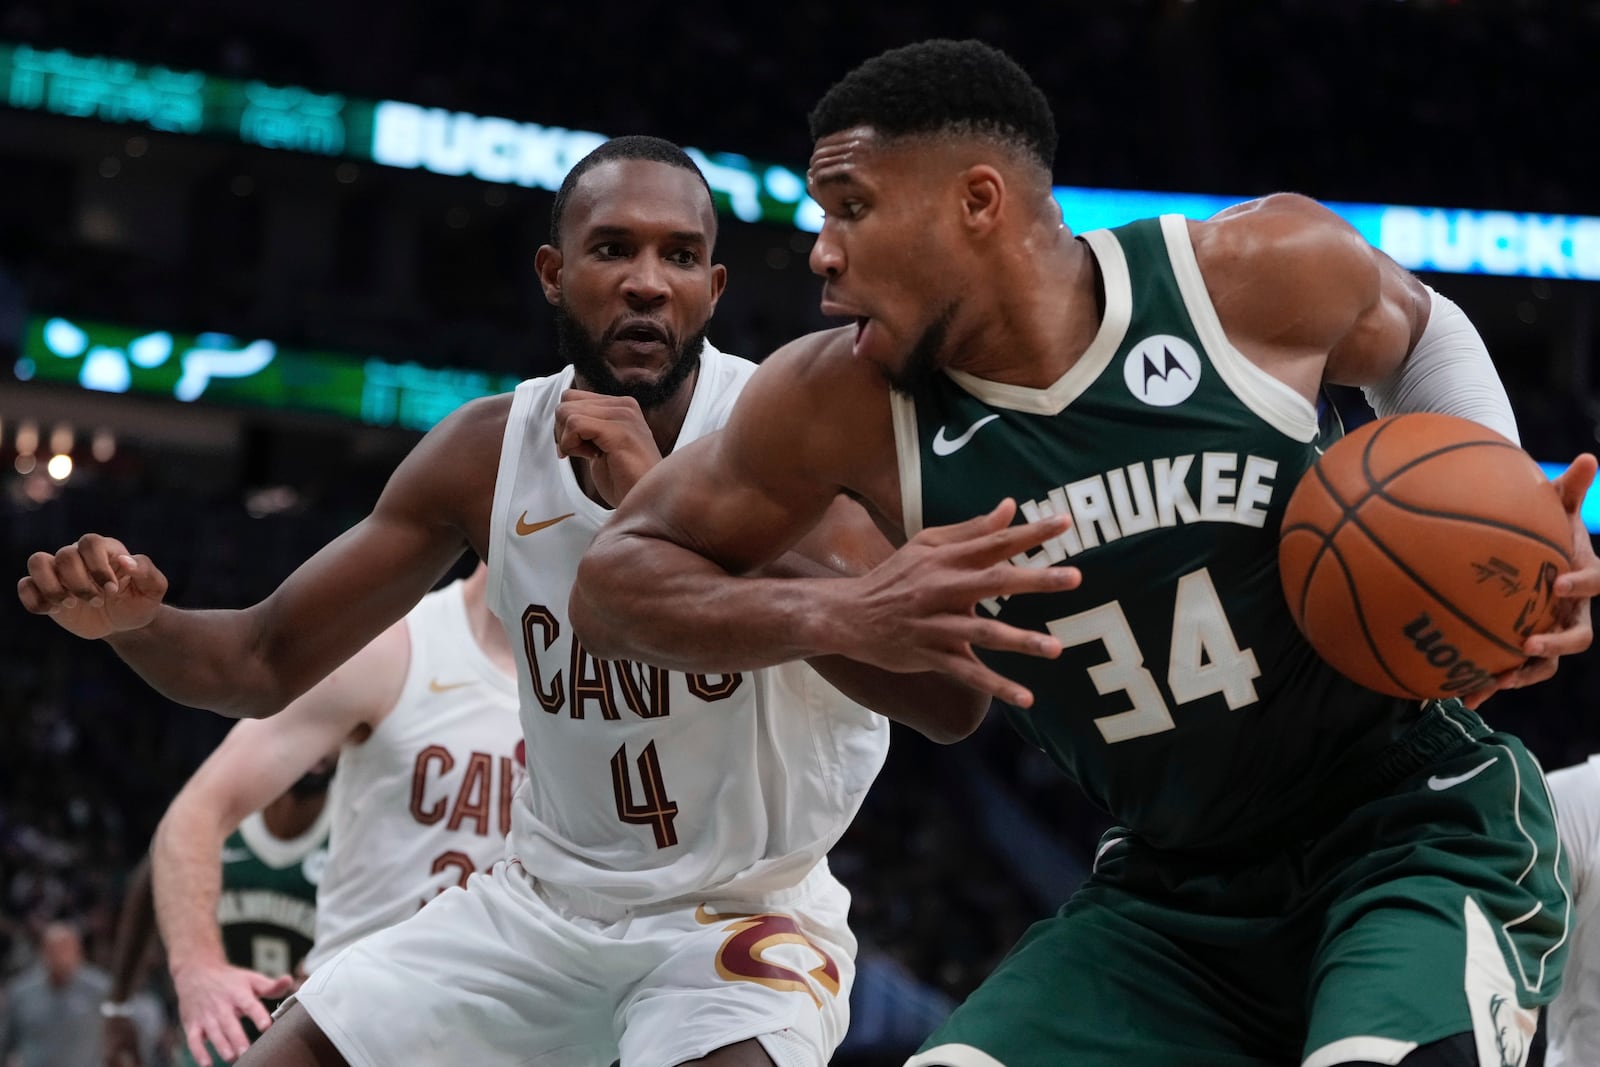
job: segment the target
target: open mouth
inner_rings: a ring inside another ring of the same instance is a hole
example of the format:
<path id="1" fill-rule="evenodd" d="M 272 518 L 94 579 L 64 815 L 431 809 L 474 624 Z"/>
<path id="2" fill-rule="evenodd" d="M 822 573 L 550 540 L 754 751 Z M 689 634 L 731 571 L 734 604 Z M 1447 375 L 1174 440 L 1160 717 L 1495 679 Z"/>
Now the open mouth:
<path id="1" fill-rule="evenodd" d="M 643 320 L 637 320 L 624 324 L 613 332 L 613 338 L 618 341 L 635 344 L 659 344 L 664 346 L 670 344 L 670 336 L 667 331 L 654 322 Z"/>

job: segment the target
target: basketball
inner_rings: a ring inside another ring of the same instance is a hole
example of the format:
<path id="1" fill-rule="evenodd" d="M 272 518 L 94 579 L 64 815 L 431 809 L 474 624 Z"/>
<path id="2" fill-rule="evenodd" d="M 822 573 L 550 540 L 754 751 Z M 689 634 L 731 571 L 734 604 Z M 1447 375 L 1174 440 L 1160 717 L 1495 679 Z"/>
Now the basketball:
<path id="1" fill-rule="evenodd" d="M 1336 443 L 1301 479 L 1286 508 L 1278 554 L 1283 588 L 1293 617 L 1315 650 L 1341 673 L 1369 688 L 1392 695 L 1422 699 L 1463 694 L 1489 683 L 1493 675 L 1521 664 L 1525 640 L 1555 624 L 1554 578 L 1569 569 L 1572 527 L 1556 489 L 1529 455 L 1482 425 L 1454 416 L 1418 413 L 1383 418 L 1363 426 Z"/>

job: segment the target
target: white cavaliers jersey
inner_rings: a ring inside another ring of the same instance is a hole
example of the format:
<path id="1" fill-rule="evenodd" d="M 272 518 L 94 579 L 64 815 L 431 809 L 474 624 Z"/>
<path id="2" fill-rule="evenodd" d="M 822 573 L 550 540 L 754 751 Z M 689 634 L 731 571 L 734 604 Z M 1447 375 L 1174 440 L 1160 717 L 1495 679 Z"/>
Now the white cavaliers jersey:
<path id="1" fill-rule="evenodd" d="M 512 853 L 536 880 L 630 907 L 719 892 L 758 894 L 793 887 L 821 860 L 845 829 L 887 753 L 888 722 L 846 699 L 804 663 L 743 674 L 684 675 L 626 661 L 597 660 L 573 640 L 567 605 L 580 557 L 611 512 L 582 493 L 570 461 L 556 455 L 553 412 L 574 377 L 570 367 L 555 375 L 522 383 L 515 392 L 498 467 L 489 549 L 489 602 L 521 653 L 517 670 L 529 773 L 513 811 Z M 755 365 L 707 346 L 677 446 L 721 428 Z"/>
<path id="2" fill-rule="evenodd" d="M 425 597 L 406 617 L 411 657 L 400 697 L 390 712 L 363 742 L 343 745 L 327 804 L 333 813 L 329 859 L 318 891 L 315 945 L 306 960 L 309 971 L 360 937 L 408 918 L 443 888 L 464 883 L 473 870 L 486 870 L 504 856 L 514 794 L 522 776 L 515 681 L 495 666 L 473 637 L 460 581 Z"/>
<path id="3" fill-rule="evenodd" d="M 1592 756 L 1582 764 L 1550 772 L 1547 777 L 1554 798 L 1561 841 L 1569 857 L 1574 920 L 1561 992 L 1547 1009 L 1547 1067 L 1593 1067 L 1600 1064 L 1600 756 Z"/>

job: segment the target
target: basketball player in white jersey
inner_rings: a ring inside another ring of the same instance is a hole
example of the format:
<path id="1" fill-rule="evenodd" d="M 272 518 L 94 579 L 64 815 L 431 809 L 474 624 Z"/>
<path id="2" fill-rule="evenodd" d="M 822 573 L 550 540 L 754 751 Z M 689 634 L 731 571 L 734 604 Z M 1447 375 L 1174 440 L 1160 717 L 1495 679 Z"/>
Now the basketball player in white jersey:
<path id="1" fill-rule="evenodd" d="M 812 661 L 837 691 L 797 666 L 733 675 L 683 676 L 632 663 L 597 661 L 571 639 L 566 600 L 579 553 L 607 512 L 663 454 L 719 427 L 751 366 L 702 343 L 726 274 L 710 261 L 716 221 L 706 180 L 679 148 L 653 138 L 619 138 L 579 161 L 559 191 L 537 269 L 574 369 L 462 407 L 430 432 L 392 477 L 372 515 L 313 557 L 263 603 L 239 612 L 185 612 L 160 604 L 166 583 L 148 559 L 99 534 L 31 559 L 18 593 L 24 605 L 83 637 L 102 638 L 170 698 L 236 715 L 271 713 L 279 696 L 304 689 L 409 607 L 467 545 L 491 564 L 491 599 L 515 645 L 530 777 L 514 806 L 511 861 L 437 897 L 414 918 L 364 940 L 320 967 L 242 1064 L 610 1064 L 626 1067 L 824 1065 L 845 1027 L 855 942 L 844 924 L 847 896 L 823 862 L 884 756 L 884 726 L 840 693 L 891 717 L 966 724 L 981 712 L 988 695 L 939 674 L 892 674 L 835 656 Z M 890 554 L 887 543 L 858 506 L 844 499 L 775 568 L 825 576 L 895 597 L 896 574 L 865 573 Z M 945 530 L 946 550 L 1002 561 L 1060 531 L 1046 523 L 1001 531 L 970 524 Z M 1036 569 L 990 566 L 973 580 L 985 596 L 1042 589 Z M 1039 655 L 1036 635 L 984 622 L 982 641 Z M 951 636 L 953 655 L 971 657 L 966 631 Z"/>
<path id="2" fill-rule="evenodd" d="M 504 631 L 485 605 L 487 568 L 480 564 L 471 576 L 428 595 L 403 618 L 277 715 L 237 725 L 178 794 L 159 826 L 150 851 L 157 918 L 167 953 L 186 1042 L 200 1067 L 208 1065 L 207 1042 L 229 1062 L 249 1044 L 239 1015 L 264 1031 L 270 1019 L 260 1000 L 289 993 L 293 982 L 227 963 L 217 920 L 224 840 L 246 817 L 336 747 L 340 754 L 327 805 L 333 836 L 316 896 L 315 938 L 303 968 L 306 973 L 365 935 L 408 918 L 434 895 L 503 859 L 514 791 L 522 776 L 513 659 Z"/>
<path id="3" fill-rule="evenodd" d="M 1547 1046 L 1544 1067 L 1590 1067 L 1600 1063 L 1600 755 L 1594 755 L 1582 763 L 1547 773 L 1547 779 L 1555 804 L 1558 830 L 1569 861 L 1572 882 L 1573 922 L 1562 989 L 1546 1009 Z"/>

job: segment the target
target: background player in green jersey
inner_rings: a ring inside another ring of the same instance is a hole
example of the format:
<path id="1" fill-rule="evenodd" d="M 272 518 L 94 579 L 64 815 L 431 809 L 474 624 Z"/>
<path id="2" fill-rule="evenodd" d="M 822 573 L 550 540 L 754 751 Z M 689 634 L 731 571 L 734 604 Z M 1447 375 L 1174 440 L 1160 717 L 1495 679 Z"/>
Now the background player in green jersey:
<path id="1" fill-rule="evenodd" d="M 1172 217 L 1075 238 L 1050 195 L 1056 135 L 1048 101 L 1009 58 L 976 42 L 927 42 L 879 55 L 831 88 L 812 114 L 811 190 L 827 214 L 811 256 L 825 312 L 855 317 L 855 326 L 796 340 L 761 365 L 723 433 L 681 450 L 640 483 L 590 549 L 573 594 L 571 619 L 588 649 L 683 670 L 734 670 L 836 652 L 894 670 L 947 670 L 1009 702 L 1013 721 L 1116 819 L 1089 880 L 1058 915 L 1037 925 L 911 1063 L 954 1067 L 1522 1063 L 1535 1009 L 1557 989 L 1570 910 L 1547 791 L 1538 765 L 1514 737 L 1491 730 L 1461 703 L 1393 701 L 1340 678 L 1299 637 L 1277 588 L 1276 535 L 1290 490 L 1317 453 L 1316 399 L 1325 382 L 1363 386 L 1379 414 L 1426 409 L 1473 418 L 1515 439 L 1516 426 L 1484 345 L 1466 318 L 1311 199 L 1278 194 L 1201 222 Z M 910 540 L 862 578 L 783 582 L 745 576 L 800 536 L 842 490 Z M 1600 567 L 1575 515 L 1597 465 L 1585 454 L 1558 481 L 1573 522 L 1575 570 L 1558 578 L 1562 627 L 1527 643 L 1528 662 L 1499 684 L 1536 682 L 1590 643 L 1589 599 L 1600 589 Z M 1055 575 L 1035 596 L 996 594 L 1005 574 Z M 930 708 L 929 735 L 954 738 L 977 723 L 940 720 Z M 1006 539 L 1032 527 L 1043 547 L 1022 553 Z"/>
<path id="2" fill-rule="evenodd" d="M 329 823 L 325 806 L 336 757 L 324 757 L 280 796 L 248 818 L 224 841 L 220 856 L 221 888 L 215 932 L 228 965 L 246 972 L 258 996 L 271 1001 L 292 990 L 297 972 L 313 941 L 317 882 L 326 859 Z M 131 874 L 116 934 L 110 999 L 104 1010 L 106 1059 L 110 1067 L 138 1065 L 137 1034 L 124 1010 L 138 987 L 158 936 L 149 860 L 147 856 Z M 195 1063 L 190 1051 L 181 1045 L 177 1052 L 178 1063 Z M 245 1039 L 253 1040 L 257 1033 L 250 1020 L 243 1021 Z M 213 1052 L 213 1062 L 226 1062 Z"/>

